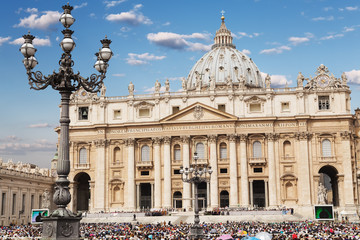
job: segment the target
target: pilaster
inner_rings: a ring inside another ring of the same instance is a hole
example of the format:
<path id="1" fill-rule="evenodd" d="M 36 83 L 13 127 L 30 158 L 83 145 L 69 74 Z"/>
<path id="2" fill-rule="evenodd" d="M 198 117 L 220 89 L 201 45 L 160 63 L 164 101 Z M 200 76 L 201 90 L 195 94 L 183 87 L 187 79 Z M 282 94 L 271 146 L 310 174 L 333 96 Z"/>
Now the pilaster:
<path id="1" fill-rule="evenodd" d="M 183 165 L 184 167 L 188 167 L 190 166 L 189 149 L 189 143 L 190 137 L 188 136 L 182 136 L 181 138 L 182 142 L 183 156 Z M 183 203 L 184 203 L 183 207 L 188 210 L 191 206 L 191 200 L 190 202 L 191 192 L 191 188 L 190 183 L 183 182 L 183 196 L 184 200 Z"/>
<path id="2" fill-rule="evenodd" d="M 128 173 L 128 177 L 127 202 L 127 206 L 128 210 L 135 210 L 135 161 L 135 153 L 134 148 L 135 140 L 132 138 L 128 138 L 125 143 L 128 149 L 128 169 L 127 167 Z"/>
<path id="3" fill-rule="evenodd" d="M 170 148 L 171 138 L 169 137 L 164 137 L 163 141 L 164 145 L 164 202 L 163 207 L 166 208 L 171 208 L 171 184 L 172 186 L 171 177 L 171 153 Z"/>
<path id="4" fill-rule="evenodd" d="M 244 207 L 248 207 L 249 205 L 249 192 L 248 173 L 248 169 L 247 154 L 246 147 L 247 135 L 243 134 L 239 134 L 240 144 L 240 153 L 241 173 L 241 206 Z M 252 195 L 251 198 L 252 200 Z"/>
<path id="5" fill-rule="evenodd" d="M 106 162 L 105 149 L 108 143 L 108 140 L 104 139 L 99 139 L 94 141 L 94 143 L 96 147 L 97 157 L 96 161 L 95 178 L 95 189 L 96 195 L 91 197 L 95 197 L 95 205 L 94 207 L 95 211 L 102 211 L 106 210 L 105 207 L 106 198 L 105 187 L 106 186 L 105 181 L 105 177 L 107 176 L 106 169 Z"/>
<path id="6" fill-rule="evenodd" d="M 219 207 L 218 198 L 218 175 L 217 156 L 217 149 L 216 145 L 217 137 L 216 135 L 209 135 L 210 151 L 210 165 L 213 171 L 211 175 L 210 184 L 211 204 L 211 208 L 215 208 Z"/>
<path id="7" fill-rule="evenodd" d="M 353 175 L 352 161 L 351 154 L 351 145 L 350 141 L 351 137 L 351 133 L 346 131 L 340 133 L 341 138 L 342 154 L 342 163 L 344 171 L 344 187 L 343 192 L 345 207 L 353 207 L 354 205 Z"/>
<path id="8" fill-rule="evenodd" d="M 161 138 L 157 137 L 155 138 L 153 138 L 154 156 L 154 207 L 157 208 L 161 208 L 161 167 L 160 154 L 161 156 L 160 150 Z"/>
<path id="9" fill-rule="evenodd" d="M 229 140 L 230 166 L 230 172 L 229 170 L 230 176 L 230 187 L 229 206 L 232 207 L 237 207 L 239 203 L 238 194 L 238 178 L 237 167 L 236 148 L 236 141 L 237 137 L 235 134 L 231 134 L 230 136 L 229 134 Z"/>
<path id="10" fill-rule="evenodd" d="M 268 176 L 268 182 L 271 187 L 269 189 L 269 194 L 268 192 L 269 197 L 268 206 L 272 207 L 276 206 L 276 199 L 277 195 L 276 188 L 276 168 L 275 164 L 274 147 L 274 142 L 277 137 L 277 135 L 272 133 L 268 133 L 267 135 L 266 133 L 268 148 L 267 146 L 268 154 L 267 152 L 268 162 L 268 167 L 269 171 Z"/>
<path id="11" fill-rule="evenodd" d="M 307 206 L 311 205 L 311 193 L 310 176 L 310 172 L 309 159 L 310 161 L 308 141 L 312 136 L 313 135 L 307 132 L 300 132 L 295 134 L 299 142 L 298 169 L 298 177 L 299 181 L 298 188 L 299 196 L 299 201 L 301 205 L 303 205 Z"/>

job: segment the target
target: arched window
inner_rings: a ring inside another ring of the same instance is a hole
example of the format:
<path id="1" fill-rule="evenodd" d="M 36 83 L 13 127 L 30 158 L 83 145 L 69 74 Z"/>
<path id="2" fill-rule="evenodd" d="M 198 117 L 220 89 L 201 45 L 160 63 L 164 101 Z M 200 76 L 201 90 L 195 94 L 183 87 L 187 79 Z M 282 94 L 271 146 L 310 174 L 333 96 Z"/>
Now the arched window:
<path id="1" fill-rule="evenodd" d="M 150 161 L 150 147 L 148 145 L 144 145 L 143 147 L 142 145 L 141 152 L 141 161 Z"/>
<path id="2" fill-rule="evenodd" d="M 291 182 L 287 182 L 285 185 L 286 191 L 286 198 L 289 199 L 294 199 L 295 197 L 294 188 L 292 183 Z"/>
<path id="3" fill-rule="evenodd" d="M 87 152 L 86 147 L 85 149 L 84 147 L 80 149 L 79 154 L 79 164 L 87 164 Z"/>
<path id="4" fill-rule="evenodd" d="M 120 202 L 120 197 L 121 199 L 120 195 L 121 195 L 120 189 L 117 185 L 113 190 L 113 194 L 114 198 L 113 197 L 114 202 Z"/>
<path id="5" fill-rule="evenodd" d="M 262 156 L 262 150 L 261 143 L 259 141 L 255 141 L 253 144 L 253 157 L 256 158 L 261 158 Z"/>
<path id="6" fill-rule="evenodd" d="M 322 156 L 325 157 L 330 157 L 332 156 L 331 151 L 331 144 L 330 140 L 326 139 L 322 141 Z"/>
<path id="7" fill-rule="evenodd" d="M 177 161 L 181 160 L 181 149 L 179 144 L 175 144 L 177 145 L 174 145 L 174 160 Z"/>
<path id="8" fill-rule="evenodd" d="M 175 191 L 177 192 L 174 192 L 173 196 L 174 206 L 176 208 L 182 208 L 182 193 L 179 191 Z"/>
<path id="9" fill-rule="evenodd" d="M 227 159 L 227 144 L 223 142 L 220 144 L 220 159 Z"/>
<path id="10" fill-rule="evenodd" d="M 115 163 L 119 163 L 121 159 L 120 158 L 121 154 L 120 156 L 120 148 L 119 147 L 115 147 L 114 150 L 114 159 L 113 159 Z"/>
<path id="11" fill-rule="evenodd" d="M 288 157 L 292 156 L 291 149 L 291 145 L 290 141 L 284 141 L 283 146 L 283 151 L 284 157 Z"/>
<path id="12" fill-rule="evenodd" d="M 203 159 L 205 158 L 205 154 L 203 153 L 205 153 L 204 144 L 202 143 L 197 143 L 196 145 L 196 149 L 197 155 L 199 159 Z"/>

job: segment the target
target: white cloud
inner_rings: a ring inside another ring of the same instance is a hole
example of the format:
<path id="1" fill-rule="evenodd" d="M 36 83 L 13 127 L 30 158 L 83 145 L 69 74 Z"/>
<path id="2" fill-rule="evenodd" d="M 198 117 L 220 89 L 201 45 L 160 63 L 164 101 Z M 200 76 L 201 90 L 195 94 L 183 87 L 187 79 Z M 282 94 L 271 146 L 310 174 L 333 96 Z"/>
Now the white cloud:
<path id="1" fill-rule="evenodd" d="M 122 3 L 126 1 L 127 0 L 118 0 L 116 1 L 104 1 L 104 4 L 105 2 L 107 8 L 113 7 Z"/>
<path id="2" fill-rule="evenodd" d="M 288 85 L 292 84 L 292 81 L 289 81 L 285 75 L 270 75 L 271 79 L 271 87 L 284 87 L 287 83 Z M 267 73 L 265 73 L 261 72 L 261 75 L 264 80 L 267 75 Z"/>
<path id="3" fill-rule="evenodd" d="M 9 135 L 11 136 L 8 136 L 2 139 L 0 139 L 0 142 L 15 142 L 23 140 L 18 137 L 14 135 Z"/>
<path id="4" fill-rule="evenodd" d="M 144 92 L 155 92 L 155 86 L 153 87 L 144 89 Z M 161 86 L 160 91 L 161 92 L 165 92 L 166 89 L 165 86 Z"/>
<path id="5" fill-rule="evenodd" d="M 175 33 L 169 32 L 159 32 L 157 33 L 150 33 L 147 35 L 147 39 L 151 42 L 156 44 L 157 45 L 173 49 L 183 50 L 184 49 L 191 51 L 209 51 L 211 47 L 210 45 L 206 45 L 201 43 L 195 43 L 185 40 L 188 39 L 194 39 L 209 40 L 210 36 L 210 34 L 206 33 L 193 33 L 189 35 L 183 35 Z"/>
<path id="6" fill-rule="evenodd" d="M 251 51 L 247 49 L 242 49 L 244 50 L 240 51 L 246 55 L 250 55 L 251 53 Z"/>
<path id="7" fill-rule="evenodd" d="M 135 6 L 133 10 L 131 10 L 128 12 L 122 12 L 118 14 L 109 14 L 106 18 L 108 21 L 121 22 L 134 26 L 136 26 L 140 24 L 150 25 L 153 23 L 149 18 L 145 16 L 140 12 L 138 11 L 142 6 L 143 5 L 139 4 Z"/>
<path id="8" fill-rule="evenodd" d="M 149 64 L 149 60 L 150 61 L 162 60 L 167 57 L 165 56 L 156 56 L 152 54 L 146 53 L 140 54 L 130 53 L 128 54 L 129 58 L 126 59 L 128 64 L 133 65 L 140 65 Z"/>
<path id="9" fill-rule="evenodd" d="M 328 11 L 333 10 L 333 7 L 329 6 L 331 7 L 324 7 L 323 10 L 327 12 Z"/>
<path id="10" fill-rule="evenodd" d="M 237 32 L 239 33 L 234 34 L 236 33 L 231 33 L 233 38 L 239 39 L 245 37 L 252 38 L 257 37 L 261 34 L 260 33 L 256 33 L 256 32 L 251 34 L 244 32 Z"/>
<path id="11" fill-rule="evenodd" d="M 310 41 L 311 40 L 307 37 L 291 37 L 287 40 L 290 41 L 292 45 L 296 45 L 295 46 L 300 44 L 303 43 Z"/>
<path id="12" fill-rule="evenodd" d="M 334 19 L 334 17 L 333 16 L 330 16 L 326 17 L 320 17 L 312 18 L 313 21 L 333 21 Z"/>
<path id="13" fill-rule="evenodd" d="M 126 75 L 123 73 L 114 73 L 116 74 L 112 74 L 112 76 L 117 77 L 123 77 Z"/>
<path id="14" fill-rule="evenodd" d="M 169 81 L 181 81 L 183 77 L 170 77 L 166 79 L 169 79 Z"/>
<path id="15" fill-rule="evenodd" d="M 7 142 L 9 143 L 0 144 L 0 154 L 3 155 L 8 155 L 12 154 L 21 155 L 30 152 L 47 151 L 45 152 L 54 151 L 55 148 L 56 150 L 56 143 L 50 142 L 48 140 L 42 139 L 41 140 L 37 140 L 31 143 Z"/>
<path id="16" fill-rule="evenodd" d="M 344 36 L 344 34 L 334 34 L 326 36 L 325 36 L 319 39 L 322 40 L 328 40 L 338 38 L 340 38 Z"/>
<path id="17" fill-rule="evenodd" d="M 358 84 L 360 84 L 360 70 L 352 70 L 348 72 L 345 72 L 346 76 L 347 76 L 348 80 L 349 83 Z"/>
<path id="18" fill-rule="evenodd" d="M 38 29 L 45 30 L 49 29 L 50 25 L 57 24 L 61 15 L 59 12 L 55 11 L 44 11 L 42 15 L 40 15 L 37 13 L 33 13 L 29 16 L 25 18 L 20 19 L 20 23 L 13 26 L 16 27 L 22 27 L 30 29 Z"/>
<path id="19" fill-rule="evenodd" d="M 95 13 L 91 13 L 88 15 L 92 18 L 96 18 L 96 14 Z"/>
<path id="20" fill-rule="evenodd" d="M 344 8 L 346 9 L 344 10 L 351 11 L 355 11 L 359 9 L 359 7 L 357 6 L 349 6 Z"/>
<path id="21" fill-rule="evenodd" d="M 12 38 L 10 37 L 0 37 L 0 46 L 1 46 L 5 43 L 7 42 Z"/>
<path id="22" fill-rule="evenodd" d="M 281 46 L 269 49 L 265 49 L 260 52 L 260 54 L 280 54 L 284 52 L 284 51 L 288 51 L 291 50 L 291 47 L 284 45 L 282 46 Z"/>
<path id="23" fill-rule="evenodd" d="M 44 39 L 38 38 L 37 37 L 33 40 L 33 44 L 35 47 L 40 46 L 51 46 L 51 42 L 49 38 Z M 22 45 L 24 43 L 24 39 L 21 37 L 22 38 L 18 38 L 10 42 L 10 44 L 17 45 Z"/>
<path id="24" fill-rule="evenodd" d="M 79 5 L 76 5 L 74 6 L 74 10 L 85 7 L 89 4 L 86 2 L 83 3 Z"/>
<path id="25" fill-rule="evenodd" d="M 165 22 L 165 23 L 161 25 L 166 26 L 168 26 L 172 24 L 169 22 Z"/>
<path id="26" fill-rule="evenodd" d="M 32 124 L 27 127 L 31 128 L 52 128 L 52 126 L 48 123 L 40 123 L 38 124 Z"/>
<path id="27" fill-rule="evenodd" d="M 38 11 L 38 9 L 36 8 L 28 8 L 24 10 L 25 12 L 33 14 L 33 13 L 37 13 Z"/>
<path id="28" fill-rule="evenodd" d="M 344 27 L 344 32 L 350 32 L 355 31 L 355 28 L 353 27 Z"/>

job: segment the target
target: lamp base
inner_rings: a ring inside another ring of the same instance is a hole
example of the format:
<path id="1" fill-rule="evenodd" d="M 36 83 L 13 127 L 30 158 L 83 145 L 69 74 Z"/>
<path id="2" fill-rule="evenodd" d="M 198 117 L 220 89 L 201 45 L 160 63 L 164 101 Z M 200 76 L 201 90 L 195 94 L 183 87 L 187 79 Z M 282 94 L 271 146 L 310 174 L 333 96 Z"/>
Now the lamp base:
<path id="1" fill-rule="evenodd" d="M 203 239 L 203 227 L 202 227 L 198 225 L 195 225 L 191 227 L 190 232 L 191 239 L 195 240 L 202 239 Z"/>
<path id="2" fill-rule="evenodd" d="M 59 217 L 55 217 L 49 216 L 51 217 L 44 217 L 42 218 L 43 224 L 42 239 L 45 240 L 66 240 L 79 240 L 80 238 L 80 232 L 79 230 L 81 217 L 73 216 Z"/>

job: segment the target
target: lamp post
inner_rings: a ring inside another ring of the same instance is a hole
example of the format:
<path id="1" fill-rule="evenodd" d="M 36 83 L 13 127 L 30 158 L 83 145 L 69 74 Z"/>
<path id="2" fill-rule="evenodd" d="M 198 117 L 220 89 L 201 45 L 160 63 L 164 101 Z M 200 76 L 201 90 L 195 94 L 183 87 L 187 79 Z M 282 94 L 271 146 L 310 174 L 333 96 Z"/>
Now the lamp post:
<path id="1" fill-rule="evenodd" d="M 190 167 L 185 167 L 181 166 L 180 169 L 180 173 L 182 176 L 182 181 L 185 182 L 190 183 L 194 183 L 195 187 L 194 191 L 195 195 L 195 199 L 194 214 L 195 212 L 194 220 L 194 224 L 191 228 L 190 233 L 191 238 L 196 240 L 204 238 L 203 237 L 203 229 L 200 225 L 198 201 L 198 185 L 203 182 L 209 182 L 210 180 L 210 175 L 211 175 L 213 171 L 212 171 L 211 167 L 206 164 L 204 166 L 200 167 L 197 161 L 198 159 L 197 153 L 195 152 L 193 157 L 194 161 L 194 164 L 190 164 Z"/>
<path id="2" fill-rule="evenodd" d="M 59 20 L 65 28 L 62 32 L 64 37 L 60 44 L 63 51 L 61 58 L 59 62 L 60 67 L 58 72 L 53 72 L 52 74 L 45 76 L 39 71 L 33 72 L 32 70 L 38 63 L 34 55 L 36 50 L 32 44 L 34 37 L 29 33 L 23 36 L 25 41 L 20 50 L 25 57 L 23 61 L 27 72 L 30 88 L 37 90 L 42 90 L 50 86 L 55 90 L 59 91 L 61 98 L 60 134 L 59 151 L 59 157 L 57 165 L 57 173 L 58 177 L 55 183 L 53 200 L 57 207 L 48 217 L 42 217 L 43 223 L 43 230 L 42 235 L 43 239 L 79 239 L 79 230 L 81 217 L 81 213 L 75 214 L 65 207 L 71 202 L 71 196 L 69 190 L 69 184 L 68 175 L 70 171 L 69 148 L 69 109 L 70 95 L 75 91 L 81 88 L 94 93 L 99 91 L 103 84 L 109 61 L 113 54 L 109 47 L 111 40 L 106 38 L 101 41 L 102 47 L 96 55 L 97 59 L 94 67 L 100 74 L 93 74 L 87 78 L 80 76 L 80 72 L 74 74 L 73 69 L 74 62 L 71 57 L 71 51 L 75 48 L 75 43 L 72 38 L 73 31 L 68 28 L 76 21 L 71 14 L 73 7 L 68 4 L 61 7 L 64 11 Z"/>

